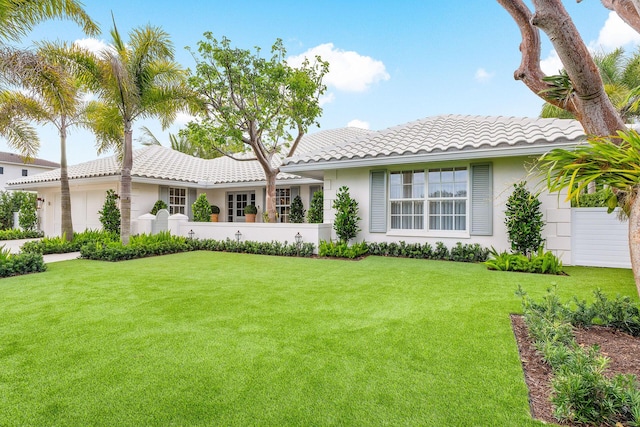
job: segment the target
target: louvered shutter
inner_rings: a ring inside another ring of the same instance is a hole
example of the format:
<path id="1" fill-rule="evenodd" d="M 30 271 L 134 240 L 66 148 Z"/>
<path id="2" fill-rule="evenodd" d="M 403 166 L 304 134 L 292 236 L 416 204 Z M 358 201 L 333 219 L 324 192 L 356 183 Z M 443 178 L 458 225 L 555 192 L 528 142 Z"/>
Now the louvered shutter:
<path id="1" fill-rule="evenodd" d="M 195 201 L 197 197 L 197 193 L 196 189 L 190 187 L 187 191 L 187 201 L 186 199 L 187 207 L 187 215 L 191 221 L 192 219 L 193 221 L 193 213 L 192 206 Z"/>
<path id="2" fill-rule="evenodd" d="M 386 179 L 387 175 L 386 171 L 372 171 L 370 174 L 370 208 L 369 231 L 373 233 L 387 233 L 387 202 Z"/>
<path id="3" fill-rule="evenodd" d="M 159 200 L 165 201 L 164 202 L 168 205 L 169 203 L 169 187 L 165 186 L 159 186 Z"/>
<path id="4" fill-rule="evenodd" d="M 493 235 L 492 227 L 493 221 L 493 191 L 492 166 L 489 162 L 484 164 L 471 164 L 471 188 L 470 231 L 470 235 Z"/>

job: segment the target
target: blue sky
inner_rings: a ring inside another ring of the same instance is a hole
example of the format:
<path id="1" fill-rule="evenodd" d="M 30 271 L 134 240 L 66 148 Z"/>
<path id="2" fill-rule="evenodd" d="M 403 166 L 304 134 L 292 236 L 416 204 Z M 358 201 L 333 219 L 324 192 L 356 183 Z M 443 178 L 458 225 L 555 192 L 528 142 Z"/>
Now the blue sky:
<path id="1" fill-rule="evenodd" d="M 160 26 L 170 34 L 175 45 L 177 60 L 187 68 L 193 67 L 193 61 L 185 46 L 196 47 L 204 31 L 210 31 L 218 38 L 225 36 L 240 48 L 261 47 L 267 51 L 276 38 L 282 38 L 291 58 L 311 52 L 321 52 L 323 58 L 333 64 L 325 81 L 328 86 L 320 121 L 321 129 L 344 127 L 350 124 L 377 130 L 433 115 L 454 114 L 521 116 L 537 116 L 542 102 L 520 82 L 513 81 L 513 73 L 520 61 L 518 27 L 496 1 L 445 2 L 419 1 L 374 2 L 368 1 L 246 1 L 190 0 L 176 1 L 112 0 L 85 2 L 86 11 L 101 24 L 103 34 L 97 41 L 110 43 L 111 11 L 122 35 L 137 26 L 148 24 Z M 572 0 L 564 3 L 587 44 L 593 48 L 608 50 L 623 44 L 629 51 L 640 43 L 640 38 L 623 24 L 610 18 L 610 13 L 596 1 L 586 1 L 579 4 Z M 22 41 L 27 46 L 31 40 L 49 39 L 73 41 L 86 38 L 73 24 L 62 21 L 51 21 L 40 25 Z M 93 136 L 88 132 L 73 130 L 68 140 L 68 158 L 70 165 L 96 158 Z M 42 145 L 39 157 L 59 162 L 59 141 L 53 129 L 43 128 L 41 132 Z M 140 135 L 139 127 L 146 125 L 168 146 L 168 135 L 155 121 L 143 121 L 134 125 L 134 139 Z M 553 58 L 552 46 L 545 40 L 542 54 L 551 72 L 560 66 Z M 188 118 L 182 117 L 167 131 L 176 132 Z M 0 142 L 0 151 L 10 151 L 4 142 Z"/>

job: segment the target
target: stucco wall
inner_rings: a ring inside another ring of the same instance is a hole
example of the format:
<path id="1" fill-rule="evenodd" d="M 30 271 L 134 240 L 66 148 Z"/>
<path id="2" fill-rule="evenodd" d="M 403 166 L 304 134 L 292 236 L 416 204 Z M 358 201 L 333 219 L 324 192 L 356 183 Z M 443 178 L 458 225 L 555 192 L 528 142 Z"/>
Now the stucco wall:
<path id="1" fill-rule="evenodd" d="M 0 167 L 3 167 L 3 172 L 0 176 L 0 190 L 5 190 L 5 183 L 9 181 L 23 177 L 22 170 L 27 169 L 27 176 L 30 176 L 49 171 L 54 168 L 48 167 L 44 167 L 32 164 L 20 164 L 0 162 Z"/>
<path id="2" fill-rule="evenodd" d="M 530 174 L 524 165 L 531 165 L 531 158 L 503 158 L 482 160 L 491 162 L 493 166 L 493 236 L 470 236 L 468 232 L 457 232 L 414 230 L 389 230 L 385 233 L 369 233 L 369 191 L 370 170 L 385 170 L 389 171 L 422 169 L 459 166 L 469 166 L 470 162 L 443 162 L 424 164 L 411 164 L 398 167 L 384 167 L 344 169 L 325 171 L 324 194 L 324 222 L 333 222 L 334 216 L 332 205 L 340 186 L 348 185 L 351 196 L 359 202 L 359 215 L 362 219 L 360 223 L 361 231 L 357 236 L 357 240 L 384 242 L 434 243 L 441 241 L 451 248 L 456 242 L 469 243 L 478 243 L 486 247 L 492 246 L 499 250 L 509 250 L 506 228 L 504 224 L 506 203 L 513 190 L 513 185 L 522 180 L 526 180 L 531 191 L 544 189 L 544 183 L 540 177 Z M 561 197 L 543 192 L 540 197 L 543 215 L 547 223 L 542 235 L 547 240 L 547 247 L 555 252 L 567 264 L 571 263 L 570 242 L 570 205 Z"/>

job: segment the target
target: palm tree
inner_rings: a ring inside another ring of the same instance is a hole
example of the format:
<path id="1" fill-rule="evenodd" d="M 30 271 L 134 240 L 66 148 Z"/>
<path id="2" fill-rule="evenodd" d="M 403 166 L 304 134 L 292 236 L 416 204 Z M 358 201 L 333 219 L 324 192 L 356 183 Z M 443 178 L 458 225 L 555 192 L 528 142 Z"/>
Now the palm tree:
<path id="1" fill-rule="evenodd" d="M 619 48 L 609 53 L 596 54 L 593 59 L 598 69 L 603 82 L 605 91 L 616 109 L 620 114 L 623 120 L 628 123 L 640 117 L 640 107 L 639 103 L 640 95 L 640 51 L 636 51 L 633 55 L 626 57 L 623 49 Z M 546 118 L 575 118 L 570 112 L 549 103 L 544 103 L 539 117 Z M 573 88 L 567 76 L 566 79 L 561 78 L 567 74 L 561 72 L 559 76 L 552 76 L 546 79 L 554 83 L 561 81 L 569 82 L 566 88 L 567 95 L 573 92 Z M 571 99 L 568 95 L 565 99 Z"/>
<path id="2" fill-rule="evenodd" d="M 164 129 L 175 120 L 177 112 L 186 108 L 190 98 L 190 92 L 186 84 L 186 72 L 174 60 L 174 49 L 168 34 L 160 28 L 148 25 L 131 30 L 129 43 L 125 43 L 117 29 L 115 21 L 111 34 L 113 41 L 111 45 L 99 53 L 94 62 L 85 64 L 92 90 L 103 103 L 90 112 L 94 130 L 101 150 L 115 148 L 121 152 L 122 161 L 120 197 L 121 203 L 121 239 L 124 244 L 128 244 L 131 224 L 131 170 L 133 165 L 132 152 L 132 128 L 136 119 L 154 117 L 158 117 Z M 123 131 L 123 138 L 117 141 L 113 139 L 115 125 Z"/>
<path id="3" fill-rule="evenodd" d="M 69 242 L 73 239 L 73 231 L 66 151 L 67 134 L 69 129 L 75 126 L 88 127 L 86 119 L 89 103 L 82 101 L 83 94 L 79 80 L 74 76 L 74 70 L 69 62 L 62 60 L 67 55 L 89 55 L 78 48 L 71 45 L 51 43 L 42 43 L 35 55 L 38 61 L 40 73 L 32 75 L 33 78 L 22 81 L 25 92 L 18 90 L 6 90 L 0 93 L 0 135 L 6 136 L 10 146 L 30 157 L 36 153 L 39 146 L 35 129 L 31 125 L 32 121 L 38 124 L 51 124 L 56 127 L 60 138 L 61 230 Z M 53 80 L 57 84 L 42 84 Z"/>
<path id="4" fill-rule="evenodd" d="M 83 8 L 81 2 L 74 0 L 0 0 L 0 40 L 6 40 L 17 41 L 29 31 L 37 24 L 48 19 L 66 18 L 71 20 L 79 25 L 87 35 L 95 35 L 99 34 L 99 27 L 88 15 Z"/>

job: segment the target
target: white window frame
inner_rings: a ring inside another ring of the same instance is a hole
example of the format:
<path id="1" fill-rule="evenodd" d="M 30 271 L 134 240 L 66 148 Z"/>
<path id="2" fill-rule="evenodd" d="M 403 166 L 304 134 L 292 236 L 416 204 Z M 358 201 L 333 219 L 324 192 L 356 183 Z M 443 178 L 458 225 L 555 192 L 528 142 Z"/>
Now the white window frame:
<path id="1" fill-rule="evenodd" d="M 425 193 L 426 183 L 424 170 L 403 170 L 390 172 L 389 181 L 389 212 L 390 217 L 389 226 L 392 230 L 425 230 Z"/>
<path id="2" fill-rule="evenodd" d="M 429 231 L 438 232 L 468 233 L 469 209 L 469 166 L 464 166 L 429 168 L 427 172 L 427 190 L 426 194 L 427 210 L 427 227 Z M 437 175 L 438 181 L 433 180 Z M 463 197 L 459 192 L 463 192 Z"/>
<path id="3" fill-rule="evenodd" d="M 287 187 L 288 188 L 276 188 L 275 193 L 275 205 L 277 216 L 276 222 L 284 223 L 288 223 L 289 219 L 291 200 L 291 189 Z"/>
<path id="4" fill-rule="evenodd" d="M 470 168 L 468 164 L 457 164 L 449 166 L 445 165 L 436 167 L 416 168 L 388 171 L 388 227 L 387 234 L 392 235 L 423 236 L 436 236 L 464 238 L 469 236 L 469 224 L 471 212 L 470 197 Z M 450 186 L 455 194 L 456 189 L 463 194 L 442 195 L 438 192 L 437 196 L 430 195 L 429 182 L 430 172 L 439 174 L 438 181 L 430 184 L 438 184 L 441 190 L 444 183 L 447 190 Z M 433 212 L 436 203 L 441 207 L 449 205 L 453 208 L 453 212 Z M 454 178 L 447 182 L 442 182 L 442 172 L 452 172 Z M 413 178 L 411 183 L 405 183 L 406 173 L 411 173 Z M 456 172 L 464 172 L 464 180 L 456 179 Z M 433 218 L 439 218 L 438 227 L 433 227 Z M 414 191 L 415 184 L 422 184 L 421 191 Z M 422 182 L 416 182 L 416 174 L 422 174 Z M 397 180 L 399 174 L 401 178 L 400 189 Z"/>
<path id="5" fill-rule="evenodd" d="M 186 214 L 187 208 L 187 189 L 179 187 L 169 187 L 169 204 L 168 202 L 170 216 L 171 215 L 179 213 L 182 214 Z"/>

